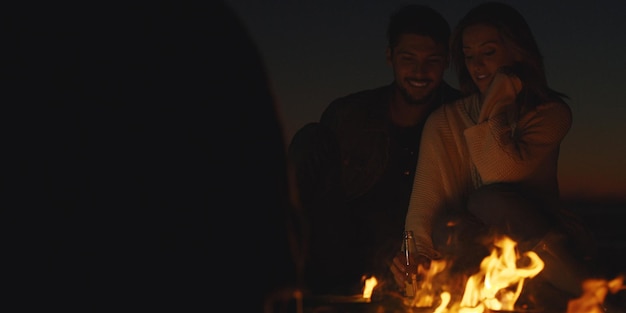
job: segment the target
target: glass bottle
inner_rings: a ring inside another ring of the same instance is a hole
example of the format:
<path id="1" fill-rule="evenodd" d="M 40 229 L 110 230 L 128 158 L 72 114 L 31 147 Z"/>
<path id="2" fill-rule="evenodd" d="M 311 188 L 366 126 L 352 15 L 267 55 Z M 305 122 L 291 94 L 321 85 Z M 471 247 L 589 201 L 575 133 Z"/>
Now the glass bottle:
<path id="1" fill-rule="evenodd" d="M 405 272 L 404 291 L 406 297 L 414 297 L 416 293 L 417 289 L 417 264 L 415 260 L 416 254 L 416 247 L 414 237 L 412 231 L 404 231 L 404 235 L 402 249 L 403 254 L 404 258 Z"/>

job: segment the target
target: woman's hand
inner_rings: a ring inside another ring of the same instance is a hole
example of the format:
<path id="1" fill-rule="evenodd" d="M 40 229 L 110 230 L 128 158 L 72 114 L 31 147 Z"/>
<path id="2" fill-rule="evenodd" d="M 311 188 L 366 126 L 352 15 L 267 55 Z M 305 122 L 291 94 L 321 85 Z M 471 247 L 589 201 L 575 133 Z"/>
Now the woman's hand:
<path id="1" fill-rule="evenodd" d="M 490 85 L 485 92 L 478 122 L 481 123 L 495 116 L 506 112 L 509 120 L 516 120 L 519 112 L 519 106 L 516 100 L 517 95 L 521 90 L 523 86 L 521 81 L 512 68 L 504 67 L 497 72 Z"/>

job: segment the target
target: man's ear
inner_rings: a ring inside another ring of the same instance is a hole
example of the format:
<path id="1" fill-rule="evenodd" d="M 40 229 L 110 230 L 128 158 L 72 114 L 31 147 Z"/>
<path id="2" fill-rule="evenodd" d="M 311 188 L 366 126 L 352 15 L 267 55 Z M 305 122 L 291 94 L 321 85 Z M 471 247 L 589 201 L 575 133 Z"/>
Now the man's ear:
<path id="1" fill-rule="evenodd" d="M 392 55 L 393 53 L 391 48 L 387 47 L 385 52 L 386 56 L 386 61 L 387 65 L 392 66 Z"/>

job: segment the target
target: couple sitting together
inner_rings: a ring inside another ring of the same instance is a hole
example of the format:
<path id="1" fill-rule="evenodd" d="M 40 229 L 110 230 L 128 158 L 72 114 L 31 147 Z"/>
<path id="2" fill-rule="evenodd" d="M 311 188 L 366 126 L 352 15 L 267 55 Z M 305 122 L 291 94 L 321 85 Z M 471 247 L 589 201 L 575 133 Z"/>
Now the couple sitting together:
<path id="1" fill-rule="evenodd" d="M 552 89 L 547 81 L 541 52 L 524 17 L 514 7 L 498 2 L 486 2 L 471 9 L 452 30 L 440 14 L 427 6 L 411 5 L 402 8 L 392 15 L 388 27 L 387 63 L 393 71 L 393 81 L 388 85 L 358 92 L 336 99 L 326 108 L 318 122 L 307 124 L 295 134 L 289 147 L 289 159 L 295 172 L 300 200 L 310 223 L 309 256 L 307 260 L 306 281 L 312 292 L 320 294 L 360 293 L 362 275 L 374 275 L 389 286 L 402 281 L 405 268 L 397 255 L 401 248 L 403 230 L 414 231 L 419 263 L 426 267 L 435 259 L 453 260 L 453 270 L 465 273 L 477 269 L 482 259 L 491 252 L 486 239 L 505 234 L 516 242 L 521 251 L 535 251 L 546 265 L 540 276 L 543 281 L 569 298 L 580 296 L 582 280 L 589 274 L 582 261 L 594 253 L 583 224 L 564 208 L 560 200 L 557 173 L 560 146 L 572 124 L 572 112 L 566 101 L 567 96 Z M 451 87 L 442 79 L 450 61 L 456 71 L 460 90 Z"/>

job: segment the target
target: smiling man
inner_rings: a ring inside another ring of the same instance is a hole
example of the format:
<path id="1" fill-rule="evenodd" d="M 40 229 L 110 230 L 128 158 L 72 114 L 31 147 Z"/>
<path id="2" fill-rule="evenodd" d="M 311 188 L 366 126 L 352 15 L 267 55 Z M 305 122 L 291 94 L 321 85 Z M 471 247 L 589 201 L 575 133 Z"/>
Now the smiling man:
<path id="1" fill-rule="evenodd" d="M 334 100 L 324 111 L 319 122 L 307 124 L 295 134 L 289 148 L 289 156 L 295 170 L 301 202 L 308 213 L 311 226 L 310 243 L 310 257 L 307 264 L 307 282 L 314 293 L 354 294 L 361 292 L 361 275 L 372 275 L 384 280 L 389 274 L 389 262 L 400 247 L 405 218 L 415 170 L 423 125 L 428 115 L 443 103 L 456 100 L 461 94 L 442 79 L 449 63 L 448 46 L 450 27 L 446 20 L 432 8 L 420 5 L 408 5 L 393 13 L 390 18 L 387 31 L 388 41 L 386 52 L 387 63 L 393 71 L 393 81 L 387 85 L 354 93 Z"/>

